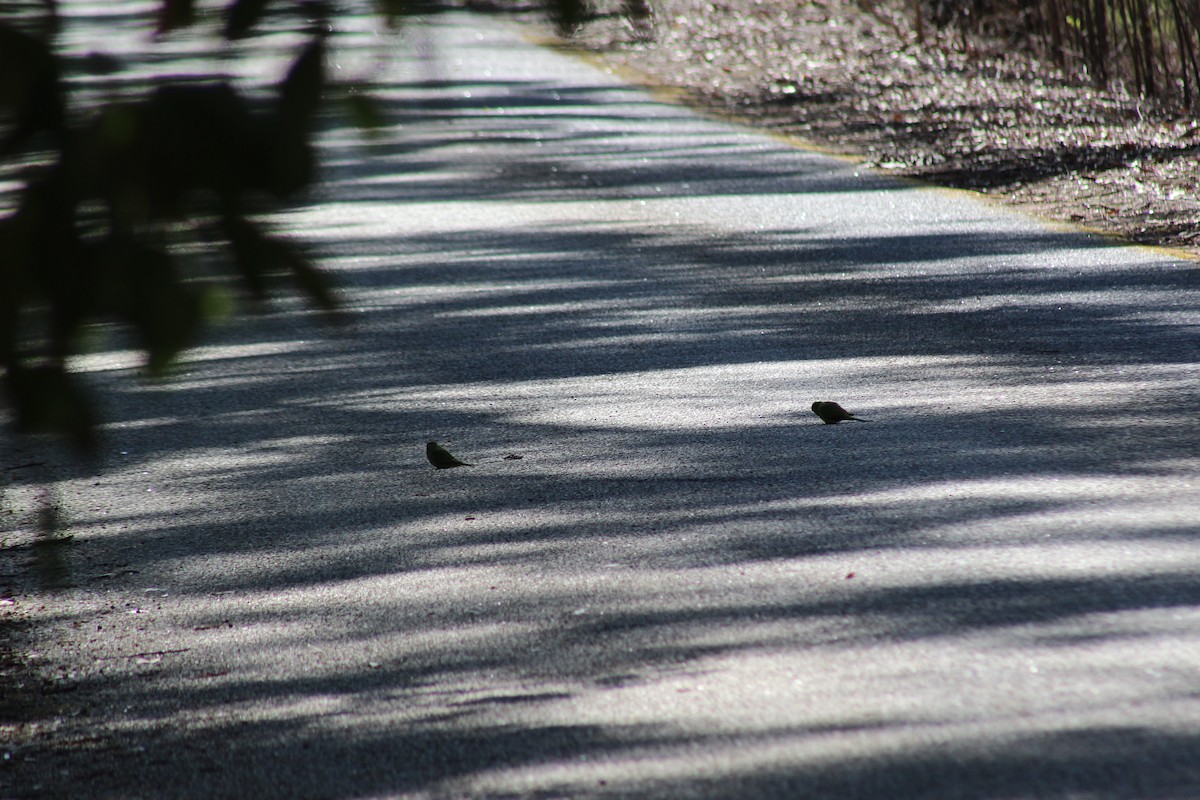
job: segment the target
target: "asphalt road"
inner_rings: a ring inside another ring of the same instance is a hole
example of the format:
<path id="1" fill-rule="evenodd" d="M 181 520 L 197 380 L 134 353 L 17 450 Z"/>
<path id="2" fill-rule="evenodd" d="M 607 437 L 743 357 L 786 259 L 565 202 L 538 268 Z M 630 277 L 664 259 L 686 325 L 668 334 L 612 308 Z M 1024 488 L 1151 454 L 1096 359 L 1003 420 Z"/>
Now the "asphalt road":
<path id="1" fill-rule="evenodd" d="M 64 477 L 57 498 L 71 545 L 33 558 L 28 515 L 8 514 L 3 565 L 38 670 L 45 719 L 3 748 L 2 798 L 1200 798 L 1200 370 L 1200 273 L 1194 263 L 1045 224 L 967 196 L 900 182 L 665 103 L 569 56 L 538 48 L 496 21 L 452 15 L 422 32 L 418 56 L 390 65 L 381 93 L 390 123 L 371 144 L 335 127 L 325 137 L 331 169 L 322 195 L 288 215 L 342 282 L 351 325 L 331 330 L 290 302 L 227 328 L 164 385 L 131 380 L 137 355 L 117 348 L 78 365 L 111 391 L 105 471 Z M 833 399 L 872 421 L 823 426 L 808 406 Z M 423 455 L 430 438 L 476 466 L 433 473 Z M 16 476 L 7 490 L 13 508 L 30 499 L 37 481 Z"/>

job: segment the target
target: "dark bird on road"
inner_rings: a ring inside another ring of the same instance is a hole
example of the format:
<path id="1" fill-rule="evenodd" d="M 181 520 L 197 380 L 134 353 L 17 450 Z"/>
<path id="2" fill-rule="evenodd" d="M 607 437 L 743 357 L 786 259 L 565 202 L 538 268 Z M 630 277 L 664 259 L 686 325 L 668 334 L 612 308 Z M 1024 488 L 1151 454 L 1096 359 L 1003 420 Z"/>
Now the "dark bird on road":
<path id="1" fill-rule="evenodd" d="M 846 410 L 836 402 L 826 401 L 818 401 L 813 403 L 811 407 L 813 412 L 826 424 L 832 425 L 842 421 L 854 420 L 853 421 L 865 422 L 870 421 L 855 416 Z"/>
<path id="2" fill-rule="evenodd" d="M 458 459 L 435 441 L 429 441 L 426 446 L 426 456 L 430 463 L 434 466 L 435 470 L 445 469 L 463 466 L 474 466 L 474 465 Z"/>

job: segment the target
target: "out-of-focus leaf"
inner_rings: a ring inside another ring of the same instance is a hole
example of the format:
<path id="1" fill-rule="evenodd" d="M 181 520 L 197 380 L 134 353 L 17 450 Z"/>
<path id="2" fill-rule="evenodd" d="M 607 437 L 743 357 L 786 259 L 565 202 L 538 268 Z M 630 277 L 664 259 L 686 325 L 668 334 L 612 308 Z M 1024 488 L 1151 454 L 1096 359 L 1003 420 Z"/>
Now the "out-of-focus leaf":
<path id="1" fill-rule="evenodd" d="M 161 87 L 149 100 L 145 109 L 145 128 L 141 133 L 139 145 L 149 156 L 150 178 L 154 196 L 177 206 L 186 193 L 197 188 L 207 188 L 223 199 L 239 193 L 252 179 L 258 135 L 255 121 L 245 101 L 228 83 L 207 85 L 182 85 Z"/>
<path id="2" fill-rule="evenodd" d="M 121 70 L 123 66 L 121 60 L 107 53 L 96 51 L 90 51 L 79 60 L 79 70 L 84 74 L 96 76 L 103 76 L 115 74 Z"/>
<path id="3" fill-rule="evenodd" d="M 159 0 L 160 4 L 157 15 L 156 30 L 156 35 L 161 35 L 173 30 L 191 25 L 194 20 L 194 0 Z"/>
<path id="4" fill-rule="evenodd" d="M 264 157 L 268 172 L 265 178 L 265 188 L 277 197 L 286 197 L 295 193 L 310 185 L 314 178 L 316 169 L 316 158 L 311 145 L 307 138 L 294 133 L 283 132 L 276 128 L 274 137 L 266 141 Z"/>
<path id="5" fill-rule="evenodd" d="M 241 277 L 247 289 L 255 300 L 261 300 L 266 297 L 265 278 L 271 268 L 272 254 L 264 236 L 255 225 L 238 216 L 228 216 L 222 220 L 221 228 L 230 245 L 235 268 Z"/>
<path id="6" fill-rule="evenodd" d="M 249 34 L 250 30 L 259 22 L 267 4 L 268 0 L 234 0 L 225 9 L 224 18 L 223 35 L 230 40 L 241 38 Z"/>
<path id="7" fill-rule="evenodd" d="M 313 177 L 315 160 L 310 141 L 314 118 L 320 102 L 324 81 L 324 40 L 320 37 L 314 37 L 290 68 L 280 85 L 277 105 L 265 145 L 270 166 L 270 189 L 279 196 L 285 196 L 299 190 L 310 183 Z"/>
<path id="8" fill-rule="evenodd" d="M 333 284 L 326 272 L 319 269 L 299 251 L 295 251 L 295 256 L 290 262 L 293 278 L 301 292 L 316 306 L 326 312 L 335 312 L 339 307 L 333 291 Z"/>
<path id="9" fill-rule="evenodd" d="M 174 260 L 165 252 L 149 248 L 135 241 L 118 238 L 110 242 L 105 250 L 104 273 L 110 278 L 105 296 L 112 311 L 132 324 L 140 336 L 148 355 L 148 370 L 154 374 L 162 374 L 180 353 L 194 342 L 203 319 L 200 294 L 182 280 Z"/>
<path id="10" fill-rule="evenodd" d="M 73 377 L 67 373 L 60 363 L 27 366 L 9 363 L 5 376 L 5 384 L 15 411 L 16 423 L 19 430 L 26 433 L 54 433 L 67 435 L 83 452 L 93 452 L 95 444 L 94 420 L 90 402 Z"/>
<path id="11" fill-rule="evenodd" d="M 49 312 L 38 334 L 48 337 L 45 347 L 58 358 L 65 358 L 72 350 L 79 327 L 90 313 L 95 293 L 95 273 L 92 267 L 92 252 L 80 241 L 75 225 L 75 187 L 61 164 L 41 169 L 29 177 L 16 215 L 21 233 L 28 237 L 20 249 L 25 260 L 25 280 L 30 296 L 47 303 Z"/>
<path id="12" fill-rule="evenodd" d="M 8 155 L 15 151 L 32 135 L 44 130 L 61 132 L 64 124 L 63 104 L 64 98 L 60 82 L 58 64 L 47 43 L 10 25 L 0 23 L 0 120 L 6 117 L 10 120 L 9 131 L 0 138 L 0 155 Z"/>
<path id="13" fill-rule="evenodd" d="M 83 160 L 97 192 L 108 201 L 115 224 L 128 228 L 152 219 L 180 218 L 194 215 L 196 202 L 204 199 L 236 204 L 246 188 L 268 190 L 270 167 L 262 151 L 264 145 L 263 124 L 231 86 L 225 83 L 161 86 L 140 104 L 111 104 L 99 118 L 89 137 Z"/>
<path id="14" fill-rule="evenodd" d="M 228 217 L 223 222 L 223 229 L 231 245 L 236 266 L 254 297 L 261 298 L 266 296 L 265 283 L 267 278 L 290 273 L 300 290 L 317 306 L 327 311 L 334 311 L 338 306 L 329 277 L 314 266 L 305 254 L 293 243 L 285 239 L 269 235 L 252 222 L 240 217 Z"/>
<path id="15" fill-rule="evenodd" d="M 200 310 L 202 318 L 207 322 L 222 322 L 232 317 L 236 310 L 237 304 L 229 289 L 221 285 L 209 285 L 202 288 L 199 293 Z"/>
<path id="16" fill-rule="evenodd" d="M 286 125 L 308 127 L 319 105 L 323 86 L 323 69 L 325 48 L 323 39 L 317 36 L 308 44 L 289 69 L 279 88 L 278 115 L 281 122 Z"/>
<path id="17" fill-rule="evenodd" d="M 0 219 L 0 286 L 4 287 L 0 294 L 0 365 L 14 360 L 18 342 L 18 321 L 19 311 L 25 303 L 31 269 L 31 259 L 30 246 L 32 239 L 28 220 L 17 213 Z"/>

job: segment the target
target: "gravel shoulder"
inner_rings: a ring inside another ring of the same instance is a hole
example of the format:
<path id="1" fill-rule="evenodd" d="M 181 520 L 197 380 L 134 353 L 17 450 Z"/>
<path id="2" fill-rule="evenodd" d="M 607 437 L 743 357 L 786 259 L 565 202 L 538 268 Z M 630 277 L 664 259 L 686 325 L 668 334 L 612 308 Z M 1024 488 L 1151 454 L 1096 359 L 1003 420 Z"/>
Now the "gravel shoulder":
<path id="1" fill-rule="evenodd" d="M 858 4 L 831 1 L 793 4 L 740 0 L 712 3 L 695 0 L 657 0 L 652 37 L 615 15 L 601 17 L 583 30 L 575 44 L 644 81 L 677 90 L 693 104 L 784 135 L 798 137 L 832 152 L 858 157 L 881 170 L 942 185 L 972 190 L 1054 220 L 1079 224 L 1138 243 L 1179 248 L 1192 257 L 1200 255 L 1200 203 L 1194 190 L 1200 127 L 1195 118 L 1162 109 L 1115 86 L 1101 92 L 1004 42 L 984 42 L 927 32 L 925 42 L 918 42 L 904 4 L 875 3 L 869 14 Z"/>

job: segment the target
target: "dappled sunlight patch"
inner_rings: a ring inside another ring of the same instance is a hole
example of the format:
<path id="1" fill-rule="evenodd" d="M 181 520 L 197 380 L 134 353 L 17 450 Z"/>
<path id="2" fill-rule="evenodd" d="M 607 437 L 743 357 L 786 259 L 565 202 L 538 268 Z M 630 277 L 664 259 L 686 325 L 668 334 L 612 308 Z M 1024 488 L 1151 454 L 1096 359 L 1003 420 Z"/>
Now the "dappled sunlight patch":
<path id="1" fill-rule="evenodd" d="M 242 344 L 201 345 L 187 349 L 180 358 L 176 368 L 185 368 L 190 364 L 218 361 L 226 361 L 292 354 L 310 347 L 314 343 L 301 340 L 282 342 L 261 342 Z M 144 353 L 138 350 L 119 349 L 100 351 L 74 356 L 68 360 L 71 371 L 85 373 L 140 369 L 145 367 L 146 359 Z"/>
<path id="2" fill-rule="evenodd" d="M 812 399 L 838 385 L 865 398 L 883 397 L 891 386 L 850 387 L 891 372 L 898 362 L 944 368 L 969 367 L 970 359 L 933 357 L 926 359 L 853 358 L 725 364 L 535 380 L 517 380 L 410 386 L 387 392 L 343 396 L 339 401 L 371 409 L 394 410 L 435 401 L 503 416 L 512 424 L 593 427 L 600 420 L 616 429 L 672 429 L 721 426 L 750 427 L 773 414 L 804 414 L 806 423 Z"/>
<path id="3" fill-rule="evenodd" d="M 1193 542 L 1196 537 L 1196 521 L 1200 516 L 1200 499 L 1181 500 L 1173 491 L 1161 491 L 1157 497 L 1132 499 L 1127 495 L 1112 498 L 1107 502 L 1097 501 L 1078 503 L 1065 494 L 1055 507 L 1046 507 L 1026 512 L 1005 513 L 996 511 L 973 520 L 926 529 L 923 534 L 939 540 L 991 541 L 1001 537 L 1012 537 L 1018 541 L 1045 539 L 1083 539 L 1093 543 L 1102 540 L 1135 540 L 1145 537 L 1164 540 L 1177 536 Z M 1177 552 L 1170 555 L 1176 559 L 1184 554 Z"/>
<path id="4" fill-rule="evenodd" d="M 540 315 L 558 316 L 565 314 L 577 314 L 581 309 L 581 303 L 566 301 L 558 303 L 527 303 L 485 308 L 478 308 L 447 312 L 441 316 L 448 319 L 459 318 L 483 318 Z M 614 299 L 603 302 L 592 301 L 587 304 L 588 310 L 599 310 L 605 308 L 621 308 L 628 304 L 624 301 Z M 532 344 L 529 349 L 534 350 L 538 349 L 538 345 Z"/>
<path id="5" fill-rule="evenodd" d="M 223 488 L 228 493 L 208 498 L 209 503 L 236 502 L 241 495 L 266 491 L 268 487 L 239 484 L 250 476 L 284 468 L 293 473 L 308 463 L 319 460 L 328 449 L 343 446 L 343 441 L 339 437 L 328 434 L 287 435 L 285 431 L 280 431 L 269 438 L 261 437 L 243 444 L 223 442 L 202 445 L 158 459 L 155 464 L 157 479 L 172 487 Z M 136 450 L 118 451 L 107 482 L 111 484 L 136 483 L 140 474 L 149 474 L 139 470 L 152 453 Z M 252 410 L 226 416 L 226 421 L 250 425 L 271 412 L 265 410 Z M 178 420 L 164 421 L 164 427 L 183 424 L 183 417 Z"/>
<path id="6" fill-rule="evenodd" d="M 585 292 L 598 289 L 620 290 L 624 281 L 562 280 L 548 279 L 516 283 L 471 280 L 437 283 L 424 286 L 405 286 L 381 289 L 363 289 L 354 295 L 354 307 L 359 310 L 416 307 L 429 304 L 470 301 L 475 307 L 463 309 L 446 309 L 441 313 L 445 318 L 532 315 L 565 311 L 579 312 L 584 301 L 540 304 L 531 301 L 536 296 L 558 292 Z M 628 302 L 619 299 L 587 299 L 587 308 L 623 308 Z"/>
<path id="7" fill-rule="evenodd" d="M 1193 457 L 1168 458 L 1150 458 L 1130 460 L 1126 466 L 1131 470 L 1135 470 L 1178 475 L 1185 478 L 1185 485 L 1190 489 L 1195 489 L 1200 483 L 1196 481 L 1195 475 L 1200 472 L 1200 453 Z"/>
<path id="8" fill-rule="evenodd" d="M 1137 306 L 1130 309 L 1130 288 L 1125 286 L 1077 290 L 1056 289 L 1041 293 L 1027 290 L 1012 292 L 987 292 L 985 288 L 978 294 L 946 301 L 910 302 L 909 314 L 974 313 L 1004 309 L 1037 308 L 1048 307 L 1066 313 L 1079 309 L 1113 309 L 1113 318 L 1154 322 L 1156 317 L 1170 312 L 1164 311 L 1142 311 L 1142 304 L 1163 309 L 1169 309 L 1186 301 L 1190 303 L 1189 312 L 1193 313 L 1200 299 L 1177 291 L 1156 290 L 1142 287 L 1137 287 Z M 1040 276 L 1028 275 L 1026 279 L 1035 285 Z"/>
<path id="9" fill-rule="evenodd" d="M 236 573 L 246 587 L 193 595 L 183 625 L 199 629 L 227 623 L 231 642 L 244 645 L 243 630 L 270 637 L 306 636 L 360 660 L 388 630 L 404 639 L 387 645 L 408 653 L 437 655 L 440 670 L 458 671 L 483 658 L 492 668 L 571 676 L 574 662 L 592 673 L 638 666 L 640 675 L 657 674 L 675 662 L 703 671 L 706 654 L 859 646 L 880 639 L 934 643 L 1009 629 L 1018 637 L 1056 637 L 1076 619 L 1108 620 L 1094 630 L 1114 641 L 1150 633 L 1141 625 L 1120 623 L 1122 616 L 1169 605 L 1179 610 L 1181 623 L 1162 621 L 1164 636 L 1194 617 L 1196 595 L 1178 569 L 1199 560 L 1183 543 L 1134 550 L 1116 542 L 1047 542 L 1019 547 L 1015 543 L 872 550 L 768 561 L 675 568 L 643 566 L 640 560 L 615 561 L 584 573 L 558 566 L 535 547 L 516 545 L 519 559 L 495 553 L 486 561 L 453 547 L 442 553 L 443 563 L 299 585 L 255 588 L 260 579 L 243 568 Z M 522 649 L 553 652 L 555 665 L 519 664 L 508 648 L 520 640 Z M 320 630 L 303 631 L 293 625 L 316 614 L 323 620 Z M 185 575 L 187 584 L 204 584 L 202 575 Z M 530 559 L 542 564 L 531 573 Z"/>
<path id="10" fill-rule="evenodd" d="M 1127 748 L 1130 740 L 1150 738 L 1149 728 L 1128 728 L 1127 715 L 1133 707 L 1155 711 L 1164 731 L 1176 730 L 1178 742 L 1164 734 L 1160 746 L 1166 752 L 1184 753 L 1194 738 L 1181 719 L 1197 710 L 1194 702 L 1159 697 L 1116 700 L 1098 686 L 1085 711 L 1069 708 L 1050 686 L 1067 684 L 1071 675 L 1016 674 L 1015 681 L 993 684 L 971 679 L 949 665 L 945 680 L 963 688 L 957 706 L 927 689 L 925 697 L 907 695 L 904 677 L 865 670 L 856 684 L 831 685 L 824 677 L 849 673 L 839 661 L 814 665 L 813 689 L 806 692 L 786 679 L 796 671 L 748 658 L 755 670 L 675 687 L 671 704 L 662 703 L 671 686 L 654 695 L 621 697 L 621 691 L 559 703 L 556 718 L 582 732 L 601 726 L 608 733 L 603 744 L 549 759 L 494 768 L 442 785 L 475 792 L 532 794 L 551 792 L 583 797 L 671 797 L 703 790 L 703 796 L 864 796 L 923 788 L 933 797 L 949 783 L 986 792 L 1005 769 L 1018 769 L 1031 790 L 1083 761 L 1139 766 Z M 1099 792 L 1103 779 L 1084 769 L 1080 778 Z M 785 718 L 775 709 L 806 708 L 807 714 Z M 908 697 L 913 704 L 888 708 L 888 700 Z M 1017 702 L 1028 699 L 1033 705 L 1027 713 L 1015 712 Z M 958 715 L 939 719 L 937 711 L 948 707 Z M 901 664 L 921 654 L 895 653 Z M 1167 711 L 1171 700 L 1178 703 L 1178 714 Z"/>
<path id="11" fill-rule="evenodd" d="M 1169 392 L 1191 388 L 1195 381 L 1182 365 L 1142 366 L 1135 377 L 1107 367 L 1022 368 L 1001 357 L 930 356 L 862 357 L 714 364 L 668 369 L 638 370 L 574 377 L 421 385 L 342 396 L 339 401 L 367 409 L 394 410 L 435 401 L 506 416 L 510 423 L 593 426 L 602 420 L 616 428 L 655 429 L 724 426 L 749 427 L 795 415 L 806 422 L 811 401 L 832 393 L 875 422 L 898 424 L 887 416 L 900 410 L 906 422 L 921 413 L 929 416 L 920 423 L 924 431 L 930 423 L 961 424 L 955 415 L 1005 412 L 996 421 L 1018 424 L 1031 416 L 1063 426 L 1096 427 L 1120 417 L 1123 424 L 1136 424 L 1141 417 L 1163 425 L 1176 410 L 1169 405 L 1151 406 L 1144 403 L 1149 391 Z M 566 348 L 543 344 L 543 349 L 566 354 L 573 348 L 640 346 L 687 339 L 703 344 L 702 332 L 647 331 L 577 340 Z M 1073 417 L 1078 411 L 1108 412 L 1107 417 Z"/>
<path id="12" fill-rule="evenodd" d="M 887 506 L 909 503 L 923 505 L 932 502 L 957 502 L 1006 500 L 1011 501 L 1064 501 L 1073 503 L 1125 497 L 1138 498 L 1151 494 L 1170 494 L 1172 487 L 1164 487 L 1159 478 L 1112 475 L 1033 474 L 1035 475 L 1005 476 L 984 480 L 964 480 L 929 483 L 857 494 L 850 501 L 857 505 L 882 505 Z M 847 502 L 845 497 L 810 500 L 812 504 L 833 504 Z"/>
<path id="13" fill-rule="evenodd" d="M 1188 694 L 1187 669 L 1172 675 L 1157 674 L 1168 656 L 1166 636 L 1139 641 L 1145 655 L 1131 658 L 1121 635 L 1090 645 L 1098 675 L 1081 682 L 1079 661 L 1060 648 L 1018 641 L 1002 647 L 969 635 L 933 646 L 923 641 L 885 644 L 886 658 L 870 657 L 863 642 L 804 649 L 788 648 L 727 652 L 692 659 L 685 670 L 665 674 L 655 680 L 616 687 L 578 687 L 573 696 L 536 711 L 542 720 L 625 727 L 658 722 L 679 734 L 766 736 L 792 725 L 807 729 L 810 743 L 834 744 L 839 731 L 878 740 L 862 743 L 874 748 L 896 739 L 897 729 L 912 726 L 905 735 L 922 738 L 938 730 L 953 738 L 965 735 L 1001 736 L 1020 730 L 1058 727 L 1067 712 L 1084 717 L 1082 725 L 1119 721 L 1123 710 L 1134 704 L 1156 704 L 1164 721 L 1184 719 L 1186 714 L 1170 705 Z M 960 688 L 958 703 L 944 703 L 941 694 L 948 683 Z M 1130 673 L 1163 679 L 1129 682 Z M 942 676 L 942 681 L 927 681 L 929 674 Z M 1129 619 L 1124 631 L 1136 629 Z M 800 720 L 794 709 L 806 709 Z"/>
<path id="14" fill-rule="evenodd" d="M 73 356 L 68 359 L 68 367 L 72 372 L 83 373 L 90 373 L 133 370 L 140 370 L 146 366 L 146 354 L 139 350 L 121 349 L 82 354 Z"/>
<path id="15" fill-rule="evenodd" d="M 490 723 L 531 729 L 552 724 L 604 729 L 625 747 L 591 749 L 589 757 L 552 759 L 482 772 L 464 783 L 476 791 L 593 790 L 605 785 L 616 794 L 642 786 L 687 785 L 727 779 L 733 786 L 766 775 L 792 776 L 783 785 L 845 771 L 888 771 L 946 756 L 952 764 L 989 763 L 1001 753 L 1020 759 L 1021 741 L 1063 739 L 1053 751 L 1067 759 L 1071 750 L 1061 747 L 1074 737 L 1086 742 L 1107 730 L 1119 731 L 1134 713 L 1143 725 L 1190 735 L 1195 713 L 1194 672 L 1184 655 L 1195 626 L 1195 607 L 1181 607 L 1170 622 L 1154 609 L 1130 608 L 1016 620 L 1002 632 L 949 628 L 941 635 L 907 636 L 903 624 L 915 611 L 882 598 L 867 608 L 847 603 L 846 637 L 806 642 L 811 613 L 798 609 L 790 638 L 760 642 L 758 647 L 697 653 L 678 669 L 609 684 L 577 685 L 570 696 L 529 705 L 493 707 Z M 1056 636 L 1090 632 L 1094 634 L 1065 649 Z M 872 633 L 871 615 L 895 619 Z M 764 627 L 753 615 L 746 615 L 746 632 Z M 945 686 L 954 686 L 954 698 L 946 698 Z"/>
<path id="16" fill-rule="evenodd" d="M 1200 605 L 1171 601 L 1169 597 L 1157 604 L 1150 602 L 1145 607 L 1113 612 L 1080 613 L 1061 620 L 1049 620 L 1040 625 L 1012 632 L 1013 640 L 1040 646 L 1061 648 L 1064 662 L 1074 661 L 1080 654 L 1093 655 L 1115 642 L 1132 640 L 1145 642 L 1145 646 L 1108 654 L 1106 666 L 1111 671 L 1126 669 L 1141 670 L 1148 682 L 1161 683 L 1171 690 L 1187 694 L 1187 682 L 1194 682 L 1188 654 L 1200 644 L 1200 634 L 1196 633 L 1200 619 Z M 1168 576 L 1175 581 L 1187 580 L 1185 575 Z"/>

